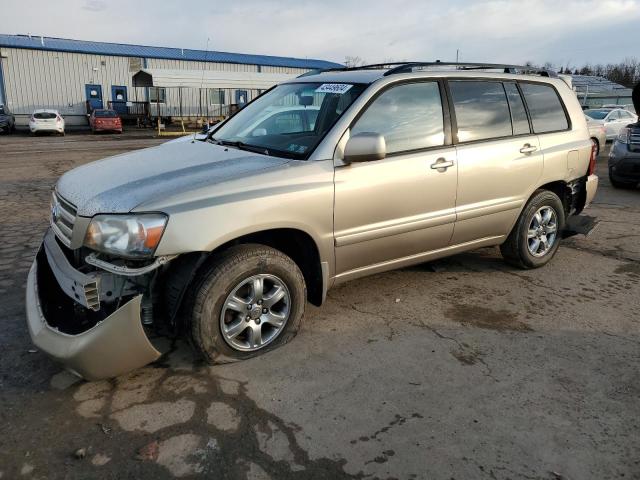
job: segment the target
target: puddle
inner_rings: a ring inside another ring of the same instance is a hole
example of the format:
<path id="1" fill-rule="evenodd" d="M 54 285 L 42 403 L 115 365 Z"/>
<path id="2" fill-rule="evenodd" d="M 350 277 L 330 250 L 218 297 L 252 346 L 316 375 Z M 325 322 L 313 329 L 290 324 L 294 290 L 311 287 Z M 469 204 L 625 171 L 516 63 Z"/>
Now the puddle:
<path id="1" fill-rule="evenodd" d="M 525 323 L 518 320 L 515 313 L 505 310 L 492 310 L 484 307 L 458 304 L 448 309 L 445 314 L 448 318 L 465 326 L 470 326 L 485 329 L 500 331 L 512 331 L 525 332 L 532 331 L 531 327 Z"/>

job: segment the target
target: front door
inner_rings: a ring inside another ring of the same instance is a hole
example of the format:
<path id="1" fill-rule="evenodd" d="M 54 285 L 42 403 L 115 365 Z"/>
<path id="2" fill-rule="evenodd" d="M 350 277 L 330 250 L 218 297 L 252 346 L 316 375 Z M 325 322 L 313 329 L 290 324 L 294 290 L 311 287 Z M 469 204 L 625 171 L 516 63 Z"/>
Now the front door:
<path id="1" fill-rule="evenodd" d="M 236 103 L 241 109 L 248 101 L 248 94 L 247 90 L 236 90 L 235 93 Z"/>
<path id="2" fill-rule="evenodd" d="M 334 227 L 336 262 L 337 278 L 347 279 L 361 274 L 384 270 L 407 264 L 419 262 L 421 254 L 446 247 L 450 241 L 454 229 L 457 179 L 457 165 L 454 146 L 446 145 L 444 123 L 440 87 L 437 81 L 423 81 L 392 86 L 377 97 L 351 127 L 350 136 L 363 132 L 379 133 L 385 137 L 387 155 L 385 159 L 339 166 L 335 170 L 335 194 Z"/>
<path id="3" fill-rule="evenodd" d="M 96 109 L 103 109 L 102 89 L 100 85 L 90 84 L 85 85 L 86 98 L 89 107 L 89 111 L 92 111 Z"/>
<path id="4" fill-rule="evenodd" d="M 118 86 L 112 85 L 111 89 L 112 107 L 115 111 L 122 115 L 127 113 L 127 86 Z"/>

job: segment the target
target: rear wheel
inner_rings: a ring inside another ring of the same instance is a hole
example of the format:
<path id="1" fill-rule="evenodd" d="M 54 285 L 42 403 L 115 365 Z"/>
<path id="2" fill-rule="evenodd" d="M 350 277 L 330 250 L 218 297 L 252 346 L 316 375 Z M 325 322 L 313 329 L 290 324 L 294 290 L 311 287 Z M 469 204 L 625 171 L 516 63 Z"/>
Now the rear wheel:
<path id="1" fill-rule="evenodd" d="M 306 302 L 306 288 L 303 275 L 293 260 L 279 251 L 262 245 L 239 245 L 226 250 L 204 270 L 196 281 L 190 308 L 191 336 L 195 347 L 208 363 L 225 363 L 253 357 L 282 345 L 292 339 L 300 328 Z"/>
<path id="2" fill-rule="evenodd" d="M 559 246 L 561 233 L 565 224 L 565 216 L 563 204 L 555 193 L 545 190 L 539 190 L 532 197 L 523 210 L 516 224 L 506 241 L 499 247 L 506 262 L 518 267 L 527 269 L 540 267 L 546 264 L 555 254 Z"/>

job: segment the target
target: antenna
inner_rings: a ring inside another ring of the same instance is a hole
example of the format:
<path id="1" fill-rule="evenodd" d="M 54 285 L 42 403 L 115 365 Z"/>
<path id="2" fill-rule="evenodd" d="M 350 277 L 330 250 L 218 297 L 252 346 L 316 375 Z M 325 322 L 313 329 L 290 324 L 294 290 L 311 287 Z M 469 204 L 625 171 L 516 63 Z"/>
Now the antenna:
<path id="1" fill-rule="evenodd" d="M 210 39 L 208 36 L 205 51 L 205 55 L 202 66 L 201 81 L 199 92 L 200 99 L 201 99 L 202 91 L 204 80 L 205 70 L 208 54 L 209 45 Z M 193 143 L 195 142 L 196 132 L 194 131 L 192 142 Z M 208 125 L 208 114 L 207 116 L 207 127 Z M 207 130 L 208 132 L 208 127 Z"/>

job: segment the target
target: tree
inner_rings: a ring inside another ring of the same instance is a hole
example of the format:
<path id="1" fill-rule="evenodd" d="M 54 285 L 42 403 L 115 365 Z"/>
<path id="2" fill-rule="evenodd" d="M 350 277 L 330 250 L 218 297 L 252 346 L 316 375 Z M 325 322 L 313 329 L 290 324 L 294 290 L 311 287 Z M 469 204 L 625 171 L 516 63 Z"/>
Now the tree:
<path id="1" fill-rule="evenodd" d="M 366 64 L 366 63 L 361 57 L 357 56 L 345 56 L 344 65 L 349 68 L 358 67 Z"/>

